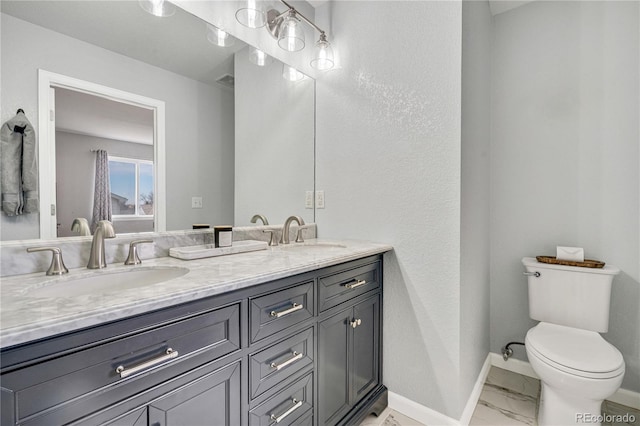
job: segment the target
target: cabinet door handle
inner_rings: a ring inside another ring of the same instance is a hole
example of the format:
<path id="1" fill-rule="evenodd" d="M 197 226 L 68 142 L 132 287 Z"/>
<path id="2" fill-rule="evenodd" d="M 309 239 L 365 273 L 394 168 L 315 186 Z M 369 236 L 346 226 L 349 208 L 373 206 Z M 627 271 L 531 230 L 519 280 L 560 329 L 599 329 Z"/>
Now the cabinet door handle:
<path id="1" fill-rule="evenodd" d="M 142 371 L 151 367 L 169 360 L 174 359 L 178 357 L 178 352 L 173 350 L 172 348 L 167 348 L 165 355 L 163 355 L 130 368 L 126 368 L 122 365 L 118 366 L 115 371 L 121 378 L 125 378 L 138 372 Z"/>
<path id="2" fill-rule="evenodd" d="M 351 327 L 355 329 L 357 326 L 361 325 L 362 321 L 361 319 L 355 319 L 354 317 L 354 319 L 350 321 L 350 323 Z"/>
<path id="3" fill-rule="evenodd" d="M 275 414 L 271 414 L 270 419 L 278 423 L 285 419 L 286 417 L 292 413 L 297 409 L 303 405 L 303 402 L 293 398 L 292 401 L 295 404 L 291 407 L 285 412 L 278 416 Z"/>
<path id="4" fill-rule="evenodd" d="M 270 365 L 271 368 L 275 368 L 276 370 L 280 370 L 297 361 L 303 358 L 304 354 L 300 353 L 294 351 L 292 354 L 293 356 L 287 360 L 280 364 L 277 364 L 273 361 Z"/>
<path id="5" fill-rule="evenodd" d="M 366 280 L 358 280 L 356 279 L 352 282 L 345 284 L 345 287 L 348 289 L 353 289 L 361 286 L 367 284 Z"/>
<path id="6" fill-rule="evenodd" d="M 270 316 L 272 317 L 279 318 L 297 311 L 302 309 L 305 307 L 301 304 L 293 303 L 291 308 L 279 312 L 273 311 L 271 311 Z"/>

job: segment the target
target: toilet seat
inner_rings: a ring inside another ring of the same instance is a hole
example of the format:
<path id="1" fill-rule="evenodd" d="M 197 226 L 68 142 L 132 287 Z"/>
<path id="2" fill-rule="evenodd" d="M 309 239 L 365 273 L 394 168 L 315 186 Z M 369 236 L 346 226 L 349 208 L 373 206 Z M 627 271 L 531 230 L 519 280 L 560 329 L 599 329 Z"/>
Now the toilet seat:
<path id="1" fill-rule="evenodd" d="M 596 332 L 542 322 L 529 330 L 525 339 L 525 343 L 530 352 L 542 361 L 552 367 L 573 375 L 588 378 L 601 379 L 612 378 L 624 373 L 624 361 L 620 352 L 612 345 L 603 339 L 600 334 Z"/>

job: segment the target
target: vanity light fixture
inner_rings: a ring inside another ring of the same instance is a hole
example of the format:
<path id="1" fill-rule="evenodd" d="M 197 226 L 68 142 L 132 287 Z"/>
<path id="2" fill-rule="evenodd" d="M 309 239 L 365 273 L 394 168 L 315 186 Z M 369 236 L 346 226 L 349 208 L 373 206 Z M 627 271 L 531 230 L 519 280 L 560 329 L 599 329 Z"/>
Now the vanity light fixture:
<path id="1" fill-rule="evenodd" d="M 290 9 L 287 16 L 282 21 L 278 29 L 278 44 L 281 48 L 290 52 L 301 51 L 305 46 L 305 40 L 304 31 L 299 23 L 300 19 L 297 17 L 294 9 Z"/>
<path id="2" fill-rule="evenodd" d="M 249 53 L 249 61 L 256 65 L 263 67 L 272 63 L 274 59 L 258 48 L 252 47 Z"/>
<path id="3" fill-rule="evenodd" d="M 321 71 L 330 70 L 334 65 L 334 57 L 332 48 L 329 42 L 327 41 L 326 34 L 322 32 L 319 39 L 316 43 L 314 58 L 311 61 L 311 66 Z"/>
<path id="4" fill-rule="evenodd" d="M 239 23 L 247 27 L 252 28 L 259 28 L 264 26 L 266 22 L 266 14 L 259 0 L 246 0 L 246 5 L 236 11 L 236 18 Z"/>
<path id="5" fill-rule="evenodd" d="M 140 7 L 148 13 L 158 17 L 168 17 L 174 15 L 177 7 L 168 1 L 164 0 L 138 0 Z"/>
<path id="6" fill-rule="evenodd" d="M 207 24 L 207 37 L 208 41 L 218 46 L 223 47 L 228 47 L 234 44 L 234 38 L 230 34 L 219 28 L 211 24 Z"/>
<path id="7" fill-rule="evenodd" d="M 279 1 L 286 6 L 287 10 L 283 12 L 273 9 L 268 10 L 266 14 L 266 28 L 277 41 L 281 48 L 290 52 L 301 51 L 305 46 L 305 41 L 304 32 L 300 22 L 305 22 L 320 33 L 319 39 L 315 46 L 314 57 L 309 64 L 316 69 L 323 71 L 333 68 L 334 64 L 334 57 L 332 49 L 325 32 L 284 0 Z M 241 24 L 245 25 L 240 17 L 246 8 L 241 8 L 236 13 L 236 18 Z"/>

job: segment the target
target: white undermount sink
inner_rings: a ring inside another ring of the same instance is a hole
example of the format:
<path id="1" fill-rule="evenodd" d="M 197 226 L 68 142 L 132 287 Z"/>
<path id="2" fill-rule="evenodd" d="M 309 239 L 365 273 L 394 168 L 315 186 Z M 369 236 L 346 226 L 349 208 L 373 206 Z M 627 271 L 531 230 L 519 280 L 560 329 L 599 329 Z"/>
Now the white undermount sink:
<path id="1" fill-rule="evenodd" d="M 190 269 L 179 267 L 139 267 L 126 270 L 97 272 L 91 275 L 87 275 L 76 278 L 70 277 L 64 277 L 42 283 L 28 290 L 28 294 L 35 297 L 64 297 L 89 294 L 101 294 L 114 293 L 164 282 L 187 274 Z"/>

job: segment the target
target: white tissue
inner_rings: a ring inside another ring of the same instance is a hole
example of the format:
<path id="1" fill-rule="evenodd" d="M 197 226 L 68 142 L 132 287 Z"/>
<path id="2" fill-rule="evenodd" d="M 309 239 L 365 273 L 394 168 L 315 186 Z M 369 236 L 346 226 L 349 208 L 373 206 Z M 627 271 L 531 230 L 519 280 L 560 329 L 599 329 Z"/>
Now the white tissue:
<path id="1" fill-rule="evenodd" d="M 557 246 L 557 252 L 556 259 L 561 260 L 573 261 L 578 262 L 584 262 L 584 252 L 583 248 L 577 247 L 567 247 Z"/>

